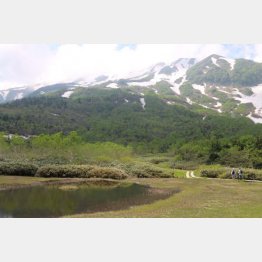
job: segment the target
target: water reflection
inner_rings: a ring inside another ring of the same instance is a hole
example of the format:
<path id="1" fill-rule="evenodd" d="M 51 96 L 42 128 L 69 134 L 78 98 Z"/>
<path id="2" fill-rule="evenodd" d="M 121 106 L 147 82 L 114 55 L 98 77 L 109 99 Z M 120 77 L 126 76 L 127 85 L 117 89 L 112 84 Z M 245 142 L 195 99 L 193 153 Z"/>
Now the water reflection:
<path id="1" fill-rule="evenodd" d="M 99 186 L 95 185 L 47 186 L 24 188 L 0 191 L 0 217 L 57 217 L 85 212 L 86 213 L 90 213 L 100 211 L 105 211 L 123 209 L 135 205 L 150 203 L 156 200 L 165 198 L 170 196 L 171 192 L 159 192 L 159 190 L 155 191 L 146 186 L 137 184 L 119 184 L 117 185 Z"/>

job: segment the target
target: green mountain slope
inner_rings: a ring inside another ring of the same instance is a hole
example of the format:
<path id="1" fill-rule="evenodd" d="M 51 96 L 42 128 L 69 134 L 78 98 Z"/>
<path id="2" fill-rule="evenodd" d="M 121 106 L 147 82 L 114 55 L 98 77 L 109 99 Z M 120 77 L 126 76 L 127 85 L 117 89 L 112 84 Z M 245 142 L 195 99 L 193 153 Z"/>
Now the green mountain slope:
<path id="1" fill-rule="evenodd" d="M 152 146 L 156 145 L 161 151 L 165 151 L 168 146 L 179 141 L 187 141 L 207 138 L 212 136 L 223 137 L 231 137 L 249 134 L 262 134 L 262 125 L 256 125 L 249 119 L 242 117 L 231 117 L 206 110 L 200 109 L 194 106 L 190 109 L 180 105 L 169 105 L 162 98 L 155 94 L 146 94 L 143 96 L 133 93 L 125 89 L 102 89 L 94 88 L 81 90 L 69 99 L 54 96 L 52 97 L 33 97 L 20 100 L 0 106 L 0 131 L 25 135 L 37 135 L 43 133 L 49 134 L 59 132 L 67 133 L 73 130 L 77 130 L 89 141 L 112 141 L 127 144 L 131 143 L 138 144 L 148 143 Z M 145 103 L 144 108 L 142 101 Z"/>

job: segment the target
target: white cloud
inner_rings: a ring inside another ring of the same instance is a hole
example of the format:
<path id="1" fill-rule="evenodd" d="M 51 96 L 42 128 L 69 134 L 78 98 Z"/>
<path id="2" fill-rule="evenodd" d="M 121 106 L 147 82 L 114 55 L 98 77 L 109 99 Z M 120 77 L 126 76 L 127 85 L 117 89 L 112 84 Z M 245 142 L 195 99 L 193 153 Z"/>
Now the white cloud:
<path id="1" fill-rule="evenodd" d="M 134 50 L 127 47 L 118 50 L 116 45 L 63 45 L 59 47 L 53 58 L 52 62 L 45 72 L 42 76 L 43 80 L 48 79 L 51 81 L 72 81 L 78 78 L 90 79 L 99 74 L 120 75 L 118 76 L 124 75 L 131 71 L 139 71 L 159 62 L 171 62 L 181 57 L 195 57 L 202 58 L 210 54 L 215 53 L 225 55 L 227 50 L 221 45 L 176 45 L 147 44 L 143 45 L 138 45 Z"/>
<path id="2" fill-rule="evenodd" d="M 260 62 L 262 62 L 262 44 L 258 44 L 254 46 L 255 51 L 254 52 L 254 60 Z"/>
<path id="3" fill-rule="evenodd" d="M 12 87 L 19 85 L 28 84 L 32 84 L 36 82 L 39 76 L 43 70 L 45 70 L 48 66 L 52 53 L 47 45 L 0 45 L 0 89 Z"/>
<path id="4" fill-rule="evenodd" d="M 161 44 L 145 44 L 137 45 L 135 49 L 125 47 L 119 50 L 116 45 L 111 45 L 100 44 L 96 45 L 92 44 L 80 45 L 71 44 L 69 45 L 60 45 L 55 47 L 50 45 L 0 45 L 0 89 L 12 86 L 30 84 L 42 82 L 49 83 L 73 81 L 77 79 L 83 79 L 88 80 L 98 75 L 104 74 L 124 76 L 131 71 L 139 71 L 159 62 L 170 62 L 182 57 L 195 57 L 200 59 L 214 53 L 226 56 L 230 56 L 229 49 L 224 46 L 219 44 L 201 45 L 197 44 L 187 45 Z M 258 53 L 262 59 L 262 53 L 258 46 Z"/>

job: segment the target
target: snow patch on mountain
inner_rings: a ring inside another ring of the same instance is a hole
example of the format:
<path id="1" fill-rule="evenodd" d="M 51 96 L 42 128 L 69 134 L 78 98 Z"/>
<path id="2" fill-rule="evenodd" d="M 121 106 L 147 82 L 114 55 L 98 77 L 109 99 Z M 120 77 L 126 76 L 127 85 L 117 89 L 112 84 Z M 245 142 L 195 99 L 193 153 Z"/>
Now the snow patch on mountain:
<path id="1" fill-rule="evenodd" d="M 135 86 L 146 87 L 154 85 L 157 83 L 157 79 L 151 79 L 150 81 L 142 82 L 129 82 L 127 83 L 129 87 L 130 86 Z"/>
<path id="2" fill-rule="evenodd" d="M 181 84 L 172 84 L 172 86 L 170 87 L 176 94 L 180 95 L 181 94 L 180 89 Z"/>
<path id="3" fill-rule="evenodd" d="M 180 95 L 180 87 L 186 80 L 186 73 L 189 68 L 195 63 L 189 58 L 183 58 L 177 60 L 169 65 L 163 64 L 158 64 L 151 69 L 150 73 L 154 72 L 153 73 L 153 77 L 149 81 L 141 82 L 137 82 L 133 81 L 127 82 L 128 86 L 134 86 L 147 87 L 156 85 L 159 82 L 164 81 L 168 82 L 171 86 L 170 87 L 176 94 Z M 166 74 L 161 71 L 165 66 L 169 66 L 173 72 L 170 74 Z M 181 81 L 178 83 L 175 82 L 180 79 L 181 77 Z M 138 79 L 136 78 L 132 78 L 132 80 Z M 147 75 L 143 75 L 144 78 Z M 148 73 L 147 77 L 150 74 Z"/>
<path id="4" fill-rule="evenodd" d="M 211 57 L 212 63 L 218 67 L 220 67 L 220 66 L 217 62 L 218 59 L 213 57 Z"/>
<path id="5" fill-rule="evenodd" d="M 236 93 L 241 97 L 237 97 L 236 99 L 241 101 L 241 103 L 251 103 L 255 106 L 257 110 L 261 110 L 262 108 L 262 85 L 259 85 L 251 88 L 253 93 L 253 95 L 249 96 L 243 95 L 243 94 L 239 92 L 234 92 Z M 262 118 L 262 115 L 261 116 Z"/>
<path id="6" fill-rule="evenodd" d="M 140 80 L 148 76 L 148 72 L 144 72 L 143 74 L 138 76 L 132 77 L 130 78 L 133 80 Z"/>
<path id="7" fill-rule="evenodd" d="M 1 92 L 0 90 L 0 94 L 4 100 L 6 100 L 8 93 L 9 95 L 10 90 L 2 90 Z"/>
<path id="8" fill-rule="evenodd" d="M 219 98 L 215 97 L 210 97 L 215 100 L 219 100 Z"/>
<path id="9" fill-rule="evenodd" d="M 186 80 L 186 72 L 184 72 L 184 73 L 180 71 L 180 74 L 178 73 L 176 77 L 175 77 L 176 79 L 173 78 L 173 79 L 168 82 L 171 84 L 171 87 L 170 87 L 175 93 L 179 95 L 181 94 L 180 89 L 180 88 Z M 176 83 L 175 81 L 179 79 L 181 76 L 179 75 L 184 75 L 182 77 L 182 79 L 180 83 Z"/>
<path id="10" fill-rule="evenodd" d="M 144 98 L 140 98 L 140 101 L 143 109 L 145 109 L 145 104 L 146 106 L 145 99 Z"/>
<path id="11" fill-rule="evenodd" d="M 107 87 L 116 89 L 120 87 L 116 84 L 118 83 L 111 83 L 107 85 Z"/>
<path id="12" fill-rule="evenodd" d="M 70 91 L 66 91 L 62 96 L 64 98 L 68 98 L 73 94 L 74 90 L 68 90 Z"/>
<path id="13" fill-rule="evenodd" d="M 257 109 L 255 110 L 255 114 L 262 117 L 262 108 Z"/>
<path id="14" fill-rule="evenodd" d="M 218 101 L 214 107 L 219 108 L 222 106 L 222 103 L 219 102 Z"/>
<path id="15" fill-rule="evenodd" d="M 162 74 L 157 75 L 158 81 L 166 80 L 171 86 L 170 88 L 177 94 L 179 95 L 181 94 L 180 89 L 180 88 L 184 83 L 186 80 L 186 74 L 187 70 L 195 63 L 190 63 L 191 59 L 189 58 L 183 58 L 179 59 L 172 64 L 171 63 L 171 67 L 176 67 L 174 68 L 178 69 L 169 76 L 165 75 L 160 75 Z M 178 84 L 177 82 L 181 77 L 181 80 Z"/>
<path id="16" fill-rule="evenodd" d="M 228 62 L 230 64 L 231 70 L 233 70 L 235 65 L 236 61 L 235 59 L 225 58 L 226 57 L 221 57 L 220 60 L 224 60 Z"/>
<path id="17" fill-rule="evenodd" d="M 157 93 L 158 95 L 158 90 L 157 89 L 153 89 L 156 95 Z"/>
<path id="18" fill-rule="evenodd" d="M 182 68 L 184 69 L 180 70 L 176 73 L 172 75 L 170 80 L 168 81 L 171 85 L 171 89 L 176 93 L 179 95 L 181 94 L 180 89 L 180 88 L 182 85 L 186 80 L 186 73 L 187 69 Z M 183 78 L 182 79 L 180 83 L 176 83 L 176 82 L 179 78 Z"/>
<path id="19" fill-rule="evenodd" d="M 226 87 L 220 87 L 218 86 L 217 88 L 219 91 L 229 95 L 231 95 L 231 93 L 223 89 L 226 89 Z"/>
<path id="20" fill-rule="evenodd" d="M 238 90 L 234 89 L 233 94 L 237 95 L 238 96 L 234 98 L 241 103 L 252 103 L 255 108 L 255 109 L 254 113 L 250 113 L 247 117 L 249 118 L 256 123 L 262 123 L 262 85 L 257 85 L 259 86 L 251 87 L 251 89 L 253 93 L 251 96 L 248 96 L 243 94 Z M 256 116 L 258 117 L 254 117 L 254 115 Z"/>
<path id="21" fill-rule="evenodd" d="M 197 104 L 207 109 L 209 109 L 209 107 L 205 105 L 201 104 Z"/>
<path id="22" fill-rule="evenodd" d="M 252 116 L 252 113 L 250 113 L 247 117 L 251 119 L 254 123 L 261 123 L 262 125 L 262 118 L 257 118 Z"/>
<path id="23" fill-rule="evenodd" d="M 193 83 L 192 87 L 197 90 L 201 92 L 201 94 L 205 95 L 205 86 L 194 84 Z"/>
<path id="24" fill-rule="evenodd" d="M 195 59 L 193 63 L 189 63 L 191 62 L 191 58 L 181 58 L 175 61 L 175 62 L 171 64 L 171 66 L 176 67 L 179 71 L 185 69 L 187 69 L 195 63 Z"/>
<path id="25" fill-rule="evenodd" d="M 190 98 L 186 97 L 186 102 L 191 105 L 193 104 L 192 100 Z"/>
<path id="26" fill-rule="evenodd" d="M 17 94 L 16 95 L 14 98 L 14 100 L 21 99 L 23 98 L 24 94 L 21 92 Z"/>

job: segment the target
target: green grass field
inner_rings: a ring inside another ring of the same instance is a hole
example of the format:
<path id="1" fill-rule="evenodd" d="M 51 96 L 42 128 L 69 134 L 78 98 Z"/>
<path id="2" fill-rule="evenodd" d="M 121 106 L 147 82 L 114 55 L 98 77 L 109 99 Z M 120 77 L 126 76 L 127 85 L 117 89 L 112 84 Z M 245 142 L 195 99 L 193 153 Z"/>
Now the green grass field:
<path id="1" fill-rule="evenodd" d="M 126 210 L 88 214 L 78 214 L 73 217 L 124 217 L 131 218 L 140 217 L 153 218 L 155 217 L 174 218 L 247 218 L 262 217 L 262 183 L 256 182 L 250 182 L 215 179 L 134 179 L 129 179 L 130 182 L 135 182 L 143 184 L 147 184 L 153 187 L 162 188 L 180 188 L 181 192 L 174 195 L 167 199 L 158 201 L 148 205 L 139 206 L 135 206 Z"/>

